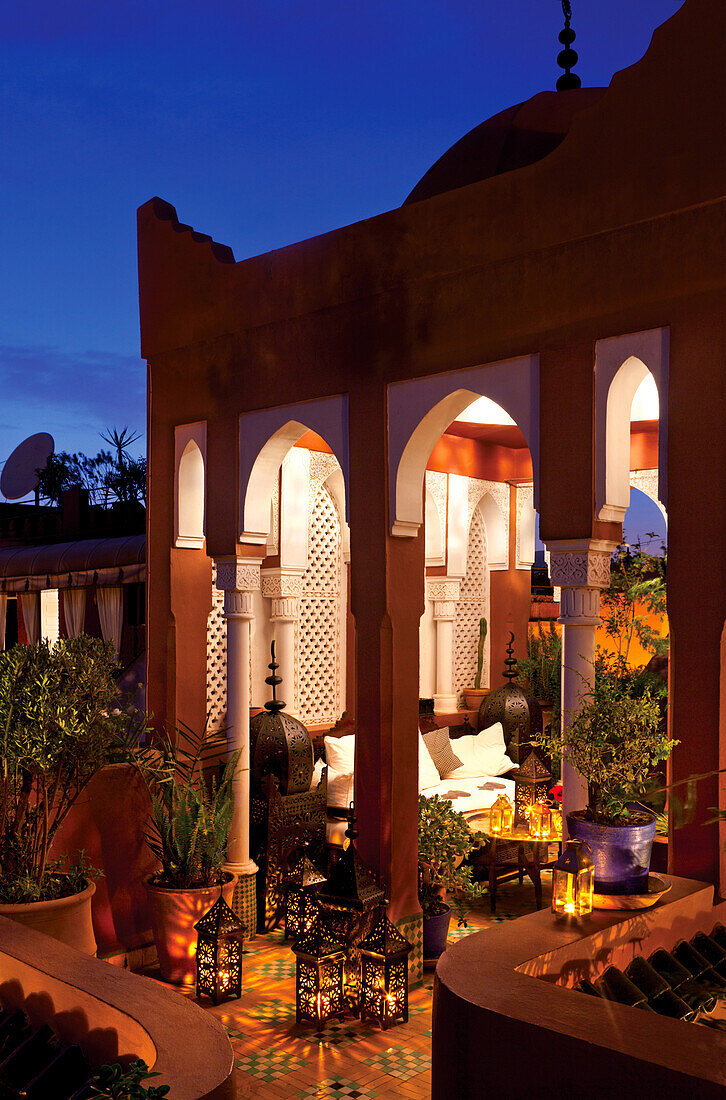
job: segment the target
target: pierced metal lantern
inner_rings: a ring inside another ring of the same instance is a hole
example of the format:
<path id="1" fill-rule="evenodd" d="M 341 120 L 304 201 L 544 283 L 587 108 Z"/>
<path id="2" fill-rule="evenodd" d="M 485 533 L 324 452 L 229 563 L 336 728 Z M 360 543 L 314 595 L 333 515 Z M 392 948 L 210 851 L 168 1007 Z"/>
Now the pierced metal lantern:
<path id="1" fill-rule="evenodd" d="M 285 702 L 276 698 L 276 689 L 283 681 L 275 672 L 279 666 L 275 660 L 275 645 L 274 640 L 271 644 L 271 662 L 268 666 L 272 673 L 264 681 L 272 687 L 272 699 L 264 704 L 265 710 L 250 719 L 250 756 L 253 788 L 258 795 L 264 796 L 263 781 L 268 774 L 276 775 L 282 795 L 306 792 L 310 790 L 314 764 L 312 740 L 304 724 L 284 711 Z"/>
<path id="2" fill-rule="evenodd" d="M 517 661 L 513 654 L 514 635 L 510 630 L 510 637 L 507 647 L 507 656 L 503 675 L 508 682 L 485 697 L 482 701 L 476 723 L 477 732 L 498 722 L 502 724 L 508 754 L 515 764 L 520 764 L 530 742 L 530 730 L 531 724 L 530 701 L 522 687 L 513 683 L 517 675 Z"/>
<path id="3" fill-rule="evenodd" d="M 312 1023 L 319 1027 L 331 1018 L 343 1018 L 345 1014 L 344 970 L 346 955 L 345 945 L 317 916 L 310 929 L 297 940 L 292 949 L 296 957 L 296 1023 Z"/>
<path id="4" fill-rule="evenodd" d="M 198 934 L 196 959 L 197 963 L 197 996 L 208 995 L 217 1005 L 222 1000 L 241 997 L 242 943 L 246 926 L 229 907 L 220 894 L 219 899 L 194 926 Z"/>
<path id="5" fill-rule="evenodd" d="M 532 749 L 522 763 L 520 767 L 515 773 L 514 781 L 515 791 L 515 825 L 523 824 L 529 819 L 529 809 L 539 803 L 543 803 L 547 801 L 552 779 L 546 756 L 538 749 Z"/>
<path id="6" fill-rule="evenodd" d="M 594 864 L 588 853 L 587 846 L 576 840 L 568 840 L 562 853 L 553 868 L 552 912 L 560 919 L 577 920 L 590 914 L 593 907 L 594 877 Z"/>
<path id="7" fill-rule="evenodd" d="M 318 913 L 318 907 L 315 895 L 317 891 L 326 880 L 325 876 L 318 870 L 304 851 L 292 872 L 284 879 L 285 897 L 285 926 L 284 933 L 285 939 L 296 939 L 301 935 L 309 931 Z"/>
<path id="8" fill-rule="evenodd" d="M 408 956 L 412 947 L 390 920 L 383 909 L 367 936 L 359 945 L 361 958 L 360 1009 L 360 1021 L 370 1020 L 378 1023 L 383 1030 L 408 1020 Z"/>

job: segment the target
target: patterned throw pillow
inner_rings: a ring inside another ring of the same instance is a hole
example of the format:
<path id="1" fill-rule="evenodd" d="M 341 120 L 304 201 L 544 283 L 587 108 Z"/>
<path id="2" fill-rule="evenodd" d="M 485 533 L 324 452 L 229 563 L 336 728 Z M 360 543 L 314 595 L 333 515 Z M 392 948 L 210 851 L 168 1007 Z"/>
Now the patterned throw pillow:
<path id="1" fill-rule="evenodd" d="M 438 771 L 440 778 L 446 778 L 457 768 L 461 766 L 461 762 L 453 751 L 450 740 L 448 727 L 443 727 L 422 735 L 424 742 Z"/>

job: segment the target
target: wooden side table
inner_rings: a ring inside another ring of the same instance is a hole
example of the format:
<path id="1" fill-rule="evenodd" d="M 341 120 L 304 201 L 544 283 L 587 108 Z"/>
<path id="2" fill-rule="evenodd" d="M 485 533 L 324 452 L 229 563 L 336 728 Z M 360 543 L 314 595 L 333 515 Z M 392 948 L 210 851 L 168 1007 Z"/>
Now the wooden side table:
<path id="1" fill-rule="evenodd" d="M 507 833 L 492 835 L 489 831 L 489 810 L 468 819 L 472 827 L 486 833 L 490 842 L 473 855 L 473 863 L 487 872 L 490 902 L 492 915 L 496 912 L 497 869 L 507 866 L 517 867 L 521 885 L 526 872 L 534 885 L 537 910 L 542 908 L 542 888 L 540 870 L 549 863 L 549 845 L 561 841 L 561 834 L 555 833 L 545 840 L 534 840 L 525 827 L 517 826 Z"/>

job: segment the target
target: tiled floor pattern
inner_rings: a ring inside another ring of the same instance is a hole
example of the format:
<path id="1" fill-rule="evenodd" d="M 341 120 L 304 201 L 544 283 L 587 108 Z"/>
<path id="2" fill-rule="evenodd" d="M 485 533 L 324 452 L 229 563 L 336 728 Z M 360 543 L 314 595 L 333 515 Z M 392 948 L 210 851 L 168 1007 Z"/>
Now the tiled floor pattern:
<path id="1" fill-rule="evenodd" d="M 241 1100 L 371 1100 L 421 1100 L 430 1096 L 432 970 L 425 970 L 423 983 L 410 992 L 409 1022 L 385 1032 L 352 1018 L 331 1022 L 318 1032 L 295 1024 L 295 980 L 294 955 L 278 933 L 253 939 L 244 958 L 242 999 L 215 1007 L 203 1002 L 226 1026 L 235 1054 L 237 1097 Z M 449 942 L 534 910 L 534 891 L 528 882 L 521 888 L 516 882 L 498 886 L 497 914 L 492 918 L 487 898 L 466 911 L 467 927 L 457 927 L 453 918 Z M 550 899 L 545 885 L 545 904 Z"/>

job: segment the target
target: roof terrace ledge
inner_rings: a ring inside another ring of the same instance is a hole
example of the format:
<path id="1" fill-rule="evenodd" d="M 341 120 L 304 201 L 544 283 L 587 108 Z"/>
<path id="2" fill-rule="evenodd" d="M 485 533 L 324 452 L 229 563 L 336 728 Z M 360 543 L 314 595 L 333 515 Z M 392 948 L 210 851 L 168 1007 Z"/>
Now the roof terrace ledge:
<path id="1" fill-rule="evenodd" d="M 700 1098 L 726 1096 L 726 1034 L 583 995 L 570 987 L 584 977 L 594 978 L 612 964 L 623 969 L 635 955 L 672 948 L 679 939 L 692 937 L 699 930 L 709 932 L 726 913 L 726 903 L 713 906 L 713 886 L 673 876 L 668 900 L 649 910 L 596 912 L 581 929 L 557 924 L 549 911 L 541 911 L 466 938 L 447 950 L 437 966 L 434 997 L 432 1098 L 438 1100 L 455 1095 L 461 1100 L 496 1095 L 498 1087 L 509 1098 L 540 1096 L 543 1082 L 550 1082 L 547 1091 L 561 1096 L 632 1095 L 657 1086 L 659 1099 L 689 1095 Z M 607 1092 L 602 1091 L 603 1075 L 607 1075 Z"/>
<path id="2" fill-rule="evenodd" d="M 143 1058 L 159 1075 L 158 1084 L 168 1084 L 173 1100 L 233 1100 L 233 1051 L 221 1022 L 179 994 L 165 989 L 151 979 L 131 974 L 106 962 L 87 956 L 45 935 L 0 916 L 0 995 L 4 1005 L 25 1010 L 34 1026 L 48 1023 L 65 1042 L 77 1042 L 93 1062 L 125 1060 L 131 1056 Z"/>

